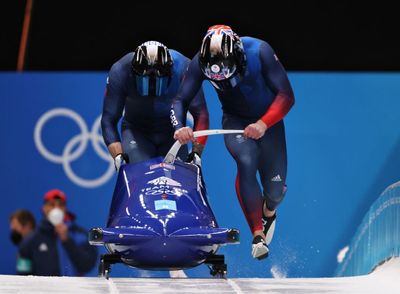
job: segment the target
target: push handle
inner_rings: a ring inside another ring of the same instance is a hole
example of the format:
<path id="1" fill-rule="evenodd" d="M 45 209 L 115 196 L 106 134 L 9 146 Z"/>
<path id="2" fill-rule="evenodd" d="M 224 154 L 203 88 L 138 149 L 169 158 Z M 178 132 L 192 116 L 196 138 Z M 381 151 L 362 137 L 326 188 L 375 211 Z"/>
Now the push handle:
<path id="1" fill-rule="evenodd" d="M 230 134 L 240 134 L 244 132 L 243 130 L 230 130 L 215 129 L 211 130 L 204 130 L 192 132 L 195 138 L 197 137 L 213 135 Z M 177 140 L 170 149 L 165 157 L 163 161 L 164 163 L 173 164 L 176 158 L 178 152 L 181 146 L 180 142 Z"/>

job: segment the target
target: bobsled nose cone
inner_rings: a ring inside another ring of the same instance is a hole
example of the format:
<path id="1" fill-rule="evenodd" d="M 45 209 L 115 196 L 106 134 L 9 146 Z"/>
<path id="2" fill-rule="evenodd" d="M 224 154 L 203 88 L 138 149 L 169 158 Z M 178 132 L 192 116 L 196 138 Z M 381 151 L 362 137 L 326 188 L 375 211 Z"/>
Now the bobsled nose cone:
<path id="1" fill-rule="evenodd" d="M 89 231 L 88 236 L 89 243 L 92 245 L 98 245 L 103 244 L 103 230 L 100 228 L 94 228 Z"/>

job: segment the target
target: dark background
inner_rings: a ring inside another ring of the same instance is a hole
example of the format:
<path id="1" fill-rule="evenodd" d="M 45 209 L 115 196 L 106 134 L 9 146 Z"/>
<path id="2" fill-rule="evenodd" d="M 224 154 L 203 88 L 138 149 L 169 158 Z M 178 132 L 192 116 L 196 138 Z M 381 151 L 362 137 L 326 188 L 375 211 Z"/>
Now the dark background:
<path id="1" fill-rule="evenodd" d="M 25 66 L 25 70 L 108 70 L 112 63 L 144 41 L 157 40 L 189 57 L 195 54 L 208 27 L 215 24 L 227 24 L 241 36 L 248 35 L 266 40 L 274 48 L 287 70 L 304 71 L 400 71 L 399 18 L 395 9 L 389 6 L 383 1 L 376 1 L 369 4 L 364 1 L 196 1 L 169 2 L 165 1 L 67 1 L 35 0 L 32 18 L 29 42 Z M 1 29 L 0 70 L 16 70 L 19 45 L 26 0 L 11 0 L 1 5 Z"/>

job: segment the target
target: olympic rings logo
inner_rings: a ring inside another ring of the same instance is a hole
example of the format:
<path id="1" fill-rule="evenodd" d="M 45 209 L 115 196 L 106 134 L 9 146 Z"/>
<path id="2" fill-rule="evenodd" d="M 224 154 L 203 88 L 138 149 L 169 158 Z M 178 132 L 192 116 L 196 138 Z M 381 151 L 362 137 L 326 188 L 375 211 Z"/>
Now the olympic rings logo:
<path id="1" fill-rule="evenodd" d="M 34 133 L 34 140 L 36 147 L 42 156 L 52 162 L 58 164 L 62 164 L 64 171 L 69 179 L 77 185 L 87 188 L 94 188 L 102 185 L 108 181 L 115 173 L 114 163 L 110 156 L 100 144 L 104 144 L 103 139 L 99 132 L 100 131 L 101 115 L 95 121 L 90 132 L 85 122 L 81 116 L 72 110 L 65 108 L 55 108 L 43 114 L 39 119 L 35 126 Z M 54 154 L 45 147 L 42 140 L 42 130 L 45 124 L 51 119 L 60 116 L 72 119 L 78 126 L 81 133 L 73 137 L 66 144 L 61 155 Z M 97 155 L 109 164 L 108 168 L 103 175 L 95 179 L 85 179 L 80 177 L 72 170 L 71 163 L 80 157 L 86 149 L 89 141 L 90 141 Z M 79 146 L 75 148 L 77 144 Z"/>

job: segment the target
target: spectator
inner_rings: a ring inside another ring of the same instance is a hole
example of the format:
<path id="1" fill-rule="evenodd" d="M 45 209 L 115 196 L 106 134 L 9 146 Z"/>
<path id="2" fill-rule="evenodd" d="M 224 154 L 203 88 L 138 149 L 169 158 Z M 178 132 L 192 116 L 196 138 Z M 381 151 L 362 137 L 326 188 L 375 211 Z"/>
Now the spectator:
<path id="1" fill-rule="evenodd" d="M 10 238 L 13 244 L 17 246 L 29 235 L 34 231 L 36 224 L 35 218 L 31 212 L 25 209 L 19 209 L 12 213 L 9 219 L 10 221 L 10 228 L 11 232 L 10 234 Z"/>
<path id="2" fill-rule="evenodd" d="M 56 189 L 47 192 L 44 196 L 44 203 L 42 207 L 42 211 L 44 217 L 36 231 L 23 241 L 20 246 L 17 264 L 17 273 L 25 275 L 56 276 L 81 276 L 88 272 L 95 266 L 97 259 L 97 249 L 89 244 L 87 238 L 87 231 L 75 223 L 75 216 L 71 213 L 67 211 L 66 204 L 67 199 L 63 191 Z"/>

